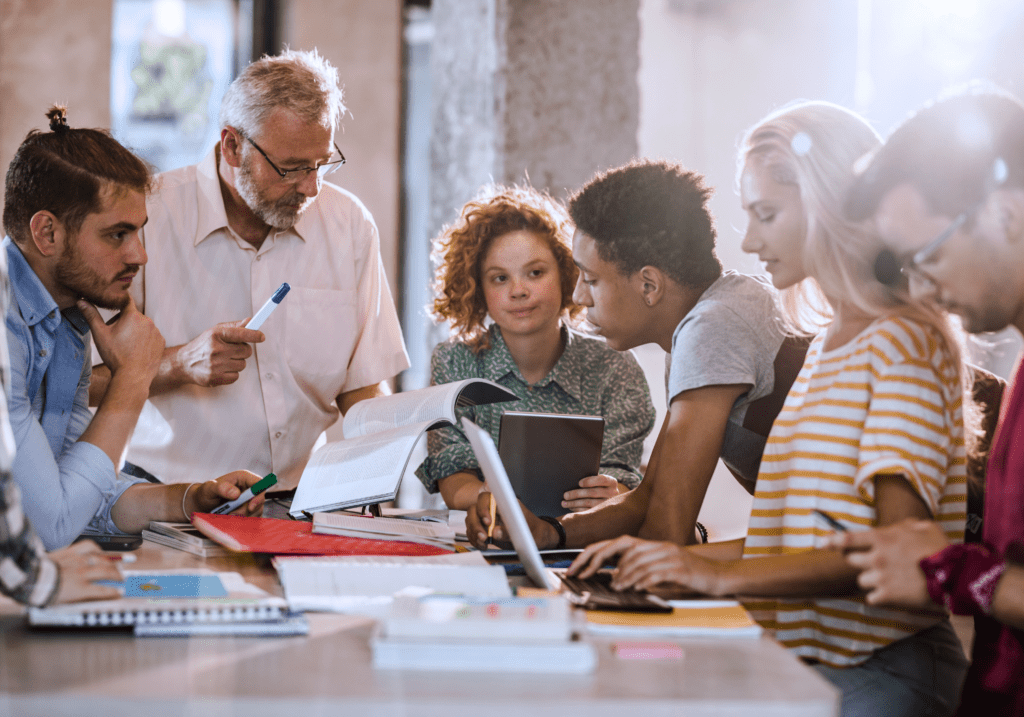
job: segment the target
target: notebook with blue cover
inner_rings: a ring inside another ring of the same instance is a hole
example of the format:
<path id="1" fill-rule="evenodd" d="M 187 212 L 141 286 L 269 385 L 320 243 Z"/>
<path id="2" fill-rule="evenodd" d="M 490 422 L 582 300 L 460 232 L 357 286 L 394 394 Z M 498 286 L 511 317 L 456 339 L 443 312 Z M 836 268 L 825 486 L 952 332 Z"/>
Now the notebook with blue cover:
<path id="1" fill-rule="evenodd" d="M 41 608 L 30 608 L 28 612 L 29 624 L 35 627 L 68 628 L 131 628 L 139 635 L 282 635 L 304 634 L 309 631 L 305 619 L 290 612 L 286 602 L 246 582 L 239 573 L 202 570 L 125 571 L 123 582 L 113 584 L 124 588 L 124 598 L 67 604 Z"/>

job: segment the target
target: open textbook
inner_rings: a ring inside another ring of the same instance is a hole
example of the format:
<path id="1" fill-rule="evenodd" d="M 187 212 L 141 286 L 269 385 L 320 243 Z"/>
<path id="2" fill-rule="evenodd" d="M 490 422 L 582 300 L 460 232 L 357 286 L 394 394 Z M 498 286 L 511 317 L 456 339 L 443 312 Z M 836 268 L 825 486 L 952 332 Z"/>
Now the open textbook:
<path id="1" fill-rule="evenodd" d="M 427 430 L 454 424 L 456 420 L 455 408 L 518 400 L 516 395 L 496 383 L 481 378 L 459 381 L 359 402 L 350 408 L 343 421 L 344 440 L 327 444 L 313 453 L 302 474 L 290 510 L 294 518 L 309 513 L 373 504 L 393 500 L 417 442 Z"/>

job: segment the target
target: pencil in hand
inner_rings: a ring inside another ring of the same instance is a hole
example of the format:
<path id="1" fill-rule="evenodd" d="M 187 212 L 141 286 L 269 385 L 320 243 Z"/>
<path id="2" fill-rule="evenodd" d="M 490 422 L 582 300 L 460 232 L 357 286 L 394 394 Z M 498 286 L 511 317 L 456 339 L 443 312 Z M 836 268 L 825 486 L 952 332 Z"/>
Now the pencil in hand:
<path id="1" fill-rule="evenodd" d="M 496 516 L 496 505 L 493 494 L 489 493 L 489 516 L 490 520 L 487 531 L 488 543 L 493 536 L 493 531 L 495 526 Z"/>

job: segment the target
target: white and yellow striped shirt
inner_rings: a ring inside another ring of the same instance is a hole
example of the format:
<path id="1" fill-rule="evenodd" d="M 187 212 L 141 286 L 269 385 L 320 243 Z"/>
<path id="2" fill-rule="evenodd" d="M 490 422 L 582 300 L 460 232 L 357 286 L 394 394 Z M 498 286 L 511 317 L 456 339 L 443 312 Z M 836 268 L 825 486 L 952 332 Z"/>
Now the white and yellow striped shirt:
<path id="1" fill-rule="evenodd" d="M 823 351 L 824 334 L 812 341 L 803 367 L 771 431 L 762 460 L 743 558 L 799 553 L 820 547 L 833 531 L 815 518 L 812 509 L 824 510 L 854 530 L 872 527 L 876 518 L 873 477 L 900 474 L 909 481 L 953 542 L 962 542 L 966 515 L 966 474 L 961 387 L 956 366 L 938 331 L 906 318 L 892 317 L 875 321 L 856 338 L 835 350 Z M 867 659 L 871 652 L 937 622 L 941 612 L 870 607 L 860 598 L 780 599 L 745 601 L 755 618 L 796 654 L 836 666 L 855 665 Z"/>

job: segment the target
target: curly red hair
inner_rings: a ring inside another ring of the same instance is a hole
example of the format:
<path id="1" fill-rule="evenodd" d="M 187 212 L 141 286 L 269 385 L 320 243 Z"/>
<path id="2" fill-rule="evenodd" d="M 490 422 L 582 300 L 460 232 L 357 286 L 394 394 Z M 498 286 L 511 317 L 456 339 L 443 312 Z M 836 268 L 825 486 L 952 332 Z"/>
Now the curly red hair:
<path id="1" fill-rule="evenodd" d="M 477 352 L 490 346 L 485 323 L 487 308 L 480 275 L 482 261 L 494 240 L 513 231 L 529 231 L 546 240 L 558 264 L 561 286 L 563 319 L 572 323 L 584 309 L 573 302 L 572 297 L 578 274 L 571 252 L 572 224 L 564 207 L 547 193 L 528 187 L 491 185 L 484 188 L 477 197 L 465 205 L 456 221 L 445 227 L 433 242 L 432 257 L 436 265 L 434 289 L 433 313 L 437 321 L 449 321 L 452 335 Z"/>

